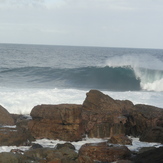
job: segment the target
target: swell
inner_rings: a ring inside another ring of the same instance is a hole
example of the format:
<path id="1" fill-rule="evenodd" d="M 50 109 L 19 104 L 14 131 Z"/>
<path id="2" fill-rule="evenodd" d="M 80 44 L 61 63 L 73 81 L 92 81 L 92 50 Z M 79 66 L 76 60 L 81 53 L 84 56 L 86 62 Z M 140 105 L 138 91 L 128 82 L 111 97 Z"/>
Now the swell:
<path id="1" fill-rule="evenodd" d="M 8 68 L 0 68 L 0 86 L 13 86 L 33 87 L 54 88 L 66 88 L 89 89 L 96 89 L 116 91 L 135 91 L 139 90 L 158 91 L 163 91 L 163 70 L 155 70 L 144 68 L 133 68 L 129 66 L 123 67 L 110 67 L 108 66 L 104 67 L 92 67 L 70 68 L 64 68 L 66 69 L 47 67 L 34 67 Z"/>
<path id="2" fill-rule="evenodd" d="M 63 69 L 47 67 L 27 67 L 8 69 L 1 69 L 0 73 L 0 77 L 3 79 L 1 84 L 3 83 L 8 84 L 13 86 L 15 85 L 19 86 L 32 87 L 57 88 L 66 88 L 89 89 L 96 89 L 116 91 L 129 91 L 141 90 L 141 86 L 140 85 L 141 81 L 137 78 L 133 69 L 128 67 L 111 67 L 108 66 L 104 67 L 83 67 L 79 68 Z"/>

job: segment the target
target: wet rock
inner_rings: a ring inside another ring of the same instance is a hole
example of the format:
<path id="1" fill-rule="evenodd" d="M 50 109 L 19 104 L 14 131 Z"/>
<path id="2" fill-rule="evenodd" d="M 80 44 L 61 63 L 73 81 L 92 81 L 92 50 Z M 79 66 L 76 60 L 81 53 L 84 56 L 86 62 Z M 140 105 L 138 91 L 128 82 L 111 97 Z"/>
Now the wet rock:
<path id="1" fill-rule="evenodd" d="M 43 148 L 43 146 L 39 144 L 32 144 L 31 148 L 30 149 L 30 150 L 33 149 Z"/>
<path id="2" fill-rule="evenodd" d="M 64 147 L 67 147 L 73 150 L 75 150 L 75 146 L 70 143 L 58 144 L 60 143 L 58 143 L 55 148 L 58 149 L 60 149 Z"/>
<path id="3" fill-rule="evenodd" d="M 113 135 L 108 141 L 108 143 L 117 144 L 128 145 L 132 145 L 132 140 L 130 139 L 126 136 L 122 134 L 120 135 Z"/>
<path id="4" fill-rule="evenodd" d="M 79 157 L 83 156 L 87 156 L 91 158 L 93 160 L 104 162 L 112 162 L 117 160 L 128 159 L 131 155 L 131 153 L 127 147 L 123 146 L 108 146 L 108 144 L 106 143 L 100 143 L 94 144 L 96 143 L 89 143 L 91 144 L 86 144 L 81 147 L 79 151 Z"/>

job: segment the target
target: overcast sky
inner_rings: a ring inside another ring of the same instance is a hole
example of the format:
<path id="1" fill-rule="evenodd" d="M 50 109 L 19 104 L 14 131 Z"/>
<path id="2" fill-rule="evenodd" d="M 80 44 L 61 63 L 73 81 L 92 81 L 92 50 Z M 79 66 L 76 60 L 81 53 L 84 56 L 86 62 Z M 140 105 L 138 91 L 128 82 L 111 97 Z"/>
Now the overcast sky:
<path id="1" fill-rule="evenodd" d="M 147 48 L 159 48 L 163 49 L 163 0 L 0 0 L 0 43 L 46 44 L 59 45 L 68 45 L 91 46 L 122 47 Z"/>

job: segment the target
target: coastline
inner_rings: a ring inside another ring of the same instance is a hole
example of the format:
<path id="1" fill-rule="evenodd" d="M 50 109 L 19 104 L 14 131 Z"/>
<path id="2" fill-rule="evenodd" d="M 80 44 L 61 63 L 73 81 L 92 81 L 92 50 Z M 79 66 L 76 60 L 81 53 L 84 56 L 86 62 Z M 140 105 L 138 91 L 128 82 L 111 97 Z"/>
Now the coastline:
<path id="1" fill-rule="evenodd" d="M 92 90 L 87 93 L 87 96 L 82 105 L 76 104 L 40 105 L 36 106 L 32 109 L 30 114 L 32 119 L 23 115 L 9 114 L 3 107 L 1 108 L 5 113 L 6 115 L 10 116 L 8 120 L 6 117 L 2 123 L 0 124 L 8 126 L 1 126 L 1 149 L 5 148 L 8 146 L 15 145 L 11 148 L 18 149 L 15 151 L 22 151 L 23 154 L 26 151 L 30 151 L 33 144 L 40 144 L 45 148 L 51 148 L 55 149 L 55 145 L 59 143 L 63 144 L 68 142 L 74 145 L 76 150 L 81 154 L 80 149 L 82 145 L 91 143 L 96 144 L 100 143 L 100 149 L 101 147 L 107 150 L 113 150 L 112 148 L 116 147 L 119 143 L 123 144 L 120 146 L 126 146 L 131 153 L 126 157 L 122 158 L 124 159 L 132 161 L 131 154 L 137 155 L 138 152 L 144 143 L 144 146 L 149 147 L 153 146 L 159 148 L 159 146 L 162 146 L 163 137 L 159 138 L 154 144 L 138 140 L 139 139 L 135 137 L 141 137 L 145 135 L 145 130 L 149 130 L 155 128 L 160 129 L 160 132 L 162 132 L 162 128 L 163 110 L 159 108 L 153 106 L 145 105 L 134 105 L 131 101 L 125 100 L 126 101 L 115 100 L 99 91 L 95 90 Z M 119 135 L 114 146 L 112 142 L 107 142 L 107 146 L 103 145 L 101 146 L 100 142 L 105 142 L 110 140 L 113 136 L 114 140 L 116 135 Z M 126 145 L 126 140 L 131 139 L 128 135 L 132 136 L 132 140 L 133 145 Z M 80 163 L 82 159 L 76 156 L 75 161 Z M 8 133 L 8 140 L 5 142 L 6 137 L 6 133 Z M 91 160 L 93 156 L 89 154 L 89 160 Z M 4 140 L 3 138 L 3 134 L 5 130 Z M 6 143 L 4 148 L 3 143 Z M 152 136 L 155 138 L 156 134 Z M 23 146 L 24 143 L 27 146 Z M 22 139 L 23 135 L 25 137 Z M 16 138 L 14 141 L 14 136 Z M 20 146 L 18 148 L 15 146 Z M 137 147 L 141 145 L 141 147 Z M 154 139 L 150 140 L 153 141 Z"/>

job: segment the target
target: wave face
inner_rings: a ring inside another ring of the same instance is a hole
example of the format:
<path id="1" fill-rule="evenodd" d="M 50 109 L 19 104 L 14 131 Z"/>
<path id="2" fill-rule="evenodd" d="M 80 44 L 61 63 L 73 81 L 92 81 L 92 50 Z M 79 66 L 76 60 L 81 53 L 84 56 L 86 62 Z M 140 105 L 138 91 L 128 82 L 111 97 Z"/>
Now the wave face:
<path id="1" fill-rule="evenodd" d="M 67 88 L 88 89 L 97 89 L 115 91 L 136 91 L 140 90 L 157 91 L 163 91 L 163 70 L 153 70 L 145 68 L 132 68 L 131 66 L 117 67 L 112 67 L 106 66 L 104 67 L 90 67 L 72 68 L 68 68 L 60 69 L 62 68 L 40 67 L 24 67 L 20 68 L 2 69 L 0 70 L 1 86 L 27 87 L 44 88 Z"/>
<path id="2" fill-rule="evenodd" d="M 90 89 L 113 90 L 115 91 L 140 90 L 140 80 L 136 78 L 135 74 L 133 70 L 133 69 L 126 67 L 114 67 L 116 68 L 105 66 L 107 67 L 92 67 L 72 68 L 68 68 L 62 69 L 58 68 L 42 67 L 26 67 L 22 68 L 4 69 L 0 71 L 0 74 L 3 80 L 4 86 L 7 81 L 9 85 L 9 77 L 10 79 L 10 85 L 15 85 L 19 86 L 19 87 L 24 85 L 32 87 L 52 87 L 67 88 Z"/>

